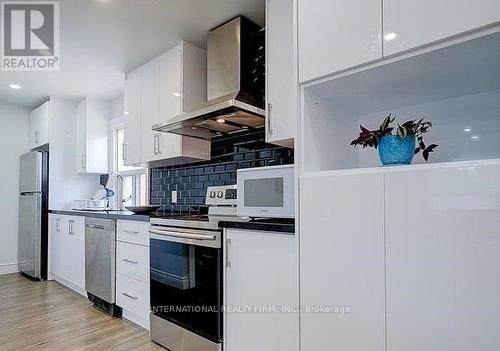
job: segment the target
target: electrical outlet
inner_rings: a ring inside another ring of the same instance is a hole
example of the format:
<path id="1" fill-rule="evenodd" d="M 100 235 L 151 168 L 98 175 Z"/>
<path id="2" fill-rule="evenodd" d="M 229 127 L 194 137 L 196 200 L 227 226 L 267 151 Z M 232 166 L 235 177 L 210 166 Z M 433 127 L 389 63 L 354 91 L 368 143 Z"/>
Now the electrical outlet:
<path id="1" fill-rule="evenodd" d="M 175 203 L 177 203 L 177 192 L 175 189 L 173 192 L 172 190 L 171 198 L 172 196 L 172 201 L 170 202 Z"/>

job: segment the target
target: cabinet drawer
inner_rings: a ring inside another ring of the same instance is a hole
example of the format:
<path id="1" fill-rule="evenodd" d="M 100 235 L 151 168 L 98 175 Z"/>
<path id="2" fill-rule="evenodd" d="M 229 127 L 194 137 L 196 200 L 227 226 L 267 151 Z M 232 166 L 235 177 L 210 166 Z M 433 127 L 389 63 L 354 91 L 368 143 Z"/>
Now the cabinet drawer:
<path id="1" fill-rule="evenodd" d="M 146 246 L 149 246 L 149 222 L 141 222 L 122 220 L 117 220 L 117 240 Z"/>
<path id="2" fill-rule="evenodd" d="M 116 278 L 116 301 L 117 305 L 139 317 L 145 319 L 149 319 L 150 304 L 149 299 L 149 284 L 144 283 L 117 273 Z"/>
<path id="3" fill-rule="evenodd" d="M 149 248 L 147 247 L 137 245 L 123 242 L 117 242 L 117 273 L 148 283 L 149 281 Z"/>

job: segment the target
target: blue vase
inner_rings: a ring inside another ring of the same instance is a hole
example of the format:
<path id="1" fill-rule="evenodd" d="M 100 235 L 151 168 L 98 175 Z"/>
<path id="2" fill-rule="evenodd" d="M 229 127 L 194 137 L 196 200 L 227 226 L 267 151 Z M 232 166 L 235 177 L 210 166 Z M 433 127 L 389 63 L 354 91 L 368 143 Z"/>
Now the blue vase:
<path id="1" fill-rule="evenodd" d="M 406 165 L 411 164 L 412 160 L 413 160 L 416 143 L 416 139 L 415 136 L 407 136 L 406 138 L 402 138 L 397 135 L 388 135 L 382 137 L 379 141 L 378 146 L 378 150 L 380 159 L 383 165 Z"/>

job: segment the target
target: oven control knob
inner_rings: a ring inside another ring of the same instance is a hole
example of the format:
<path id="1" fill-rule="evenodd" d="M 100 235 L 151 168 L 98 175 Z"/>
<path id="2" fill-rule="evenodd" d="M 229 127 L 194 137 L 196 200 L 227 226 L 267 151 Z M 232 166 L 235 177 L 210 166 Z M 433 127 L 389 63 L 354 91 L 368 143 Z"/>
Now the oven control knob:
<path id="1" fill-rule="evenodd" d="M 224 192 L 223 191 L 219 191 L 217 194 L 217 198 L 223 198 L 224 194 Z"/>
<path id="2" fill-rule="evenodd" d="M 212 199 L 216 197 L 216 192 L 212 191 L 211 191 L 209 195 Z"/>

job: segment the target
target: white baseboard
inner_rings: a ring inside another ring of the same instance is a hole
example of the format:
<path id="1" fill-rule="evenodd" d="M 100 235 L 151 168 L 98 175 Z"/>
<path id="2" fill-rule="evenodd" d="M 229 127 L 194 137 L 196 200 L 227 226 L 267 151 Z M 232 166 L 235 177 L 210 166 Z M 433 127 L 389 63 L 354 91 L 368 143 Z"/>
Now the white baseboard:
<path id="1" fill-rule="evenodd" d="M 85 297 L 86 299 L 87 297 L 87 292 L 83 289 L 73 284 L 62 278 L 58 277 L 58 276 L 51 273 L 52 278 L 56 281 L 72 290 Z"/>
<path id="2" fill-rule="evenodd" d="M 123 308 L 122 317 L 141 327 L 149 331 L 150 327 L 150 321 L 140 317 L 124 309 Z"/>
<path id="3" fill-rule="evenodd" d="M 0 275 L 10 274 L 19 272 L 18 265 L 18 263 L 9 263 L 7 264 L 0 264 Z"/>

